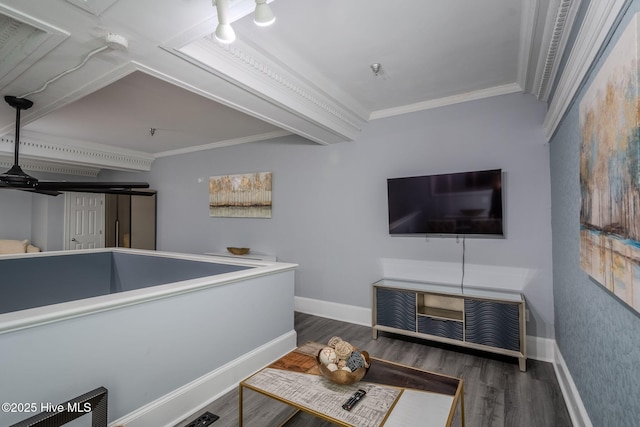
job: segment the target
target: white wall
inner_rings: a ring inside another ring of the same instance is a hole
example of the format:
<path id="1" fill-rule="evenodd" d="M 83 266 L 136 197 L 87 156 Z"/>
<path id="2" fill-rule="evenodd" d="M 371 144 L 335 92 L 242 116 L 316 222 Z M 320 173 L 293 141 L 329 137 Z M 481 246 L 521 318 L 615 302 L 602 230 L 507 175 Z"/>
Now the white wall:
<path id="1" fill-rule="evenodd" d="M 46 251 L 59 250 L 63 249 L 64 227 L 64 195 L 50 196 L 15 190 L 4 189 L 0 191 L 0 239 L 28 239 L 33 244 Z M 67 175 L 61 175 L 49 173 L 34 173 L 28 170 L 28 173 L 40 179 L 47 180 L 77 180 L 87 181 L 96 179 Z"/>
<path id="2" fill-rule="evenodd" d="M 369 122 L 356 141 L 328 146 L 319 146 L 294 136 L 157 159 L 147 177 L 158 192 L 158 249 L 195 253 L 222 250 L 227 246 L 249 246 L 255 251 L 277 255 L 279 260 L 300 264 L 296 274 L 296 296 L 371 308 L 371 283 L 381 278 L 383 259 L 417 260 L 462 269 L 462 244 L 453 238 L 392 237 L 388 234 L 386 188 L 386 178 L 393 177 L 501 168 L 506 172 L 505 194 L 506 239 L 467 239 L 465 261 L 473 267 L 470 276 L 465 275 L 465 285 L 487 285 L 484 271 L 497 278 L 504 269 L 509 277 L 519 276 L 513 287 L 524 289 L 532 319 L 528 326 L 528 334 L 553 339 L 553 302 L 552 298 L 549 155 L 541 127 L 546 106 L 529 95 L 513 94 Z M 208 176 L 253 172 L 273 171 L 273 218 L 267 219 L 211 218 L 208 214 Z M 131 177 L 112 173 L 105 178 Z"/>
<path id="3" fill-rule="evenodd" d="M 31 238 L 31 222 L 32 200 L 32 195 L 28 193 L 14 190 L 5 190 L 0 190 L 0 239 L 17 239 L 22 240 Z"/>
<path id="4" fill-rule="evenodd" d="M 60 195 L 55 197 L 42 195 L 33 195 L 33 208 L 31 220 L 31 240 L 33 244 L 39 247 L 44 251 L 62 250 L 64 247 L 64 195 Z"/>

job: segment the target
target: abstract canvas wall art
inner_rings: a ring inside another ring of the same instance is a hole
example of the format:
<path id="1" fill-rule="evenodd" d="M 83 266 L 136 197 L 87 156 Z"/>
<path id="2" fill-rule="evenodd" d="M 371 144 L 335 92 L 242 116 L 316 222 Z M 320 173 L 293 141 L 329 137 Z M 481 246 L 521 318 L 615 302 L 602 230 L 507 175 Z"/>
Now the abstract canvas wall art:
<path id="1" fill-rule="evenodd" d="M 584 94 L 579 108 L 581 140 L 580 167 L 581 207 L 580 220 L 580 262 L 581 268 L 635 311 L 640 313 L 640 163 L 638 75 L 638 15 L 636 15 L 617 42 Z"/>
<path id="2" fill-rule="evenodd" d="M 272 172 L 268 172 L 215 176 L 209 178 L 209 209 L 211 217 L 231 217 L 254 218 L 271 218 L 272 208 Z"/>

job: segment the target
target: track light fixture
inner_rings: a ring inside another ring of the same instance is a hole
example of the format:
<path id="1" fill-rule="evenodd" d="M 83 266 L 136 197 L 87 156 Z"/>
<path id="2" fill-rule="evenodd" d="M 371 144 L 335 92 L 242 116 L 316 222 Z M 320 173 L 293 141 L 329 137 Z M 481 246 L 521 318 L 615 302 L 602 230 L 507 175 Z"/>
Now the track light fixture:
<path id="1" fill-rule="evenodd" d="M 236 39 L 235 33 L 233 29 L 230 24 L 227 13 L 228 11 L 228 0 L 212 0 L 217 9 L 218 25 L 215 31 L 215 36 L 218 41 L 225 44 L 231 43 Z"/>
<path id="2" fill-rule="evenodd" d="M 228 0 L 212 0 L 213 5 L 216 7 L 218 20 L 218 25 L 215 31 L 215 38 L 221 43 L 228 44 L 233 42 L 236 38 L 235 33 L 229 22 L 228 11 Z M 255 0 L 256 4 L 254 18 L 254 23 L 259 26 L 267 26 L 272 25 L 276 18 L 266 0 Z"/>
<path id="3" fill-rule="evenodd" d="M 217 27 L 215 32 L 215 36 L 218 41 L 222 43 L 227 44 L 232 43 L 236 39 L 235 33 L 233 29 L 230 24 L 224 24 L 220 23 Z"/>
<path id="4" fill-rule="evenodd" d="M 270 7 L 266 2 L 268 0 L 256 0 L 256 5 L 254 17 L 254 23 L 259 26 L 268 26 L 274 23 L 276 18 L 272 11 Z"/>

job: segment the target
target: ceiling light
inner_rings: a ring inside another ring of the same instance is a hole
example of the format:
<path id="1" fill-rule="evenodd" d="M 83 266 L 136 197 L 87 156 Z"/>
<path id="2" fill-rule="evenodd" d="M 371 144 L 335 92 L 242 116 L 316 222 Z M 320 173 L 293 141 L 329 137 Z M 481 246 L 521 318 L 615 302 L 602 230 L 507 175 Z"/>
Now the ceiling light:
<path id="1" fill-rule="evenodd" d="M 272 11 L 270 7 L 266 2 L 268 0 L 256 0 L 256 5 L 254 17 L 254 23 L 259 26 L 268 26 L 274 23 L 276 18 Z"/>
<path id="2" fill-rule="evenodd" d="M 235 33 L 233 29 L 230 24 L 219 24 L 215 31 L 215 36 L 218 41 L 225 44 L 231 43 L 236 39 Z"/>
<path id="3" fill-rule="evenodd" d="M 216 7 L 217 11 L 218 23 L 219 23 L 215 31 L 215 36 L 218 41 L 225 44 L 232 43 L 235 39 L 235 33 L 229 22 L 227 14 L 228 8 L 228 0 L 213 0 L 213 3 Z"/>

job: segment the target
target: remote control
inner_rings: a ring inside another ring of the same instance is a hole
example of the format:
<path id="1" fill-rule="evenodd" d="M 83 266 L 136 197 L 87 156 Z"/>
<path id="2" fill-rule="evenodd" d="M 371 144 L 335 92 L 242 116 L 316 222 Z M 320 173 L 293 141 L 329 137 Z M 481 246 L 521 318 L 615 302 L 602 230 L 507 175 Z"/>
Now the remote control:
<path id="1" fill-rule="evenodd" d="M 342 408 L 350 412 L 352 408 L 363 398 L 366 393 L 366 391 L 362 389 L 358 389 L 342 406 Z"/>

